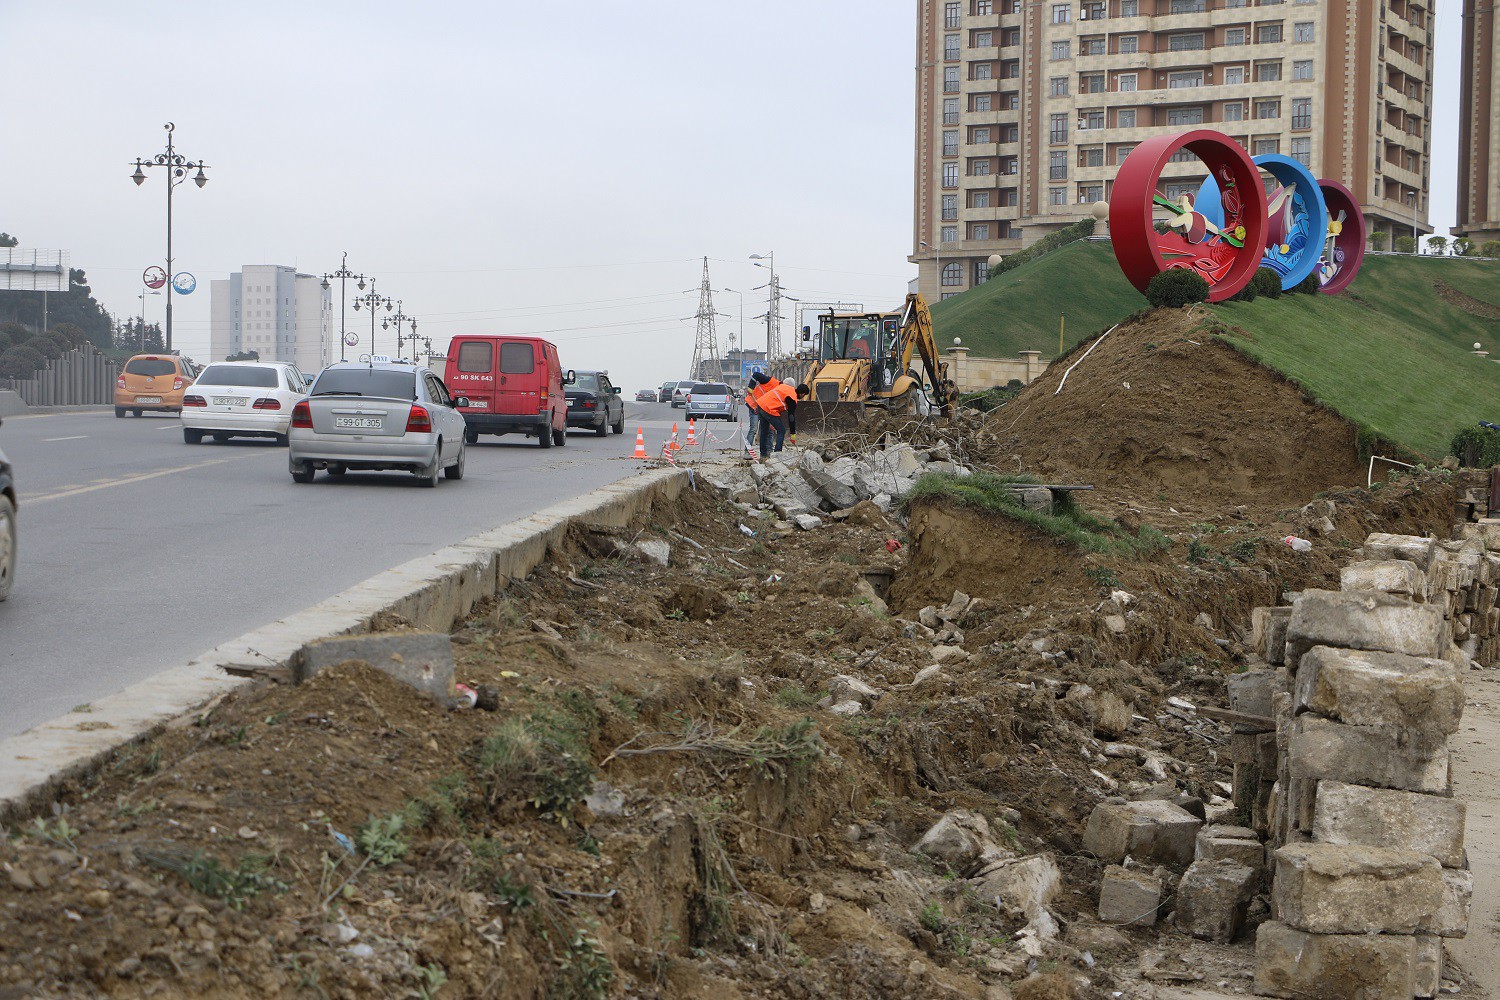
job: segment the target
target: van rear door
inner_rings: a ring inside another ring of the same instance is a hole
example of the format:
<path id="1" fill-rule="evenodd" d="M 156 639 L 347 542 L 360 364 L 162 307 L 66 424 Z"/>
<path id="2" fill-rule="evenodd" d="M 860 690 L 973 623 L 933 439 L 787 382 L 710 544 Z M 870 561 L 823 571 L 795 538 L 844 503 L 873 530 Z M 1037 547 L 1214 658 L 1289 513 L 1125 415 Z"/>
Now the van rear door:
<path id="1" fill-rule="evenodd" d="M 535 414 L 546 409 L 547 382 L 545 361 L 536 357 L 540 345 L 530 340 L 499 341 L 496 380 L 496 412 L 510 415 Z"/>
<path id="2" fill-rule="evenodd" d="M 495 363 L 496 345 L 492 339 L 463 339 L 457 341 L 451 350 L 446 382 L 454 395 L 464 395 L 469 399 L 469 411 L 480 413 L 496 412 L 496 380 Z"/>

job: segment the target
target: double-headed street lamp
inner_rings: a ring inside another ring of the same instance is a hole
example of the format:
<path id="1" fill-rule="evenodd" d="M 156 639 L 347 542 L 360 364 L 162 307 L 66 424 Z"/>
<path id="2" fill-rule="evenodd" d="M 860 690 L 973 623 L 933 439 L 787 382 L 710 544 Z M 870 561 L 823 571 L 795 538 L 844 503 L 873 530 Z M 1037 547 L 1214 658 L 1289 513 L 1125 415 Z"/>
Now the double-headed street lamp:
<path id="1" fill-rule="evenodd" d="M 207 164 L 202 161 L 192 161 L 177 153 L 173 142 L 174 124 L 169 122 L 164 127 L 167 133 L 167 145 L 165 151 L 144 159 L 138 158 L 135 162 L 136 171 L 131 178 L 139 187 L 148 177 L 143 168 L 147 166 L 168 168 L 167 201 L 166 299 L 165 314 L 165 349 L 167 353 L 172 353 L 173 311 L 172 302 L 173 280 L 172 225 L 172 196 L 176 186 L 186 180 L 190 170 L 197 170 L 196 175 L 192 179 L 200 189 L 209 181 L 204 172 Z"/>
<path id="2" fill-rule="evenodd" d="M 415 317 L 409 316 L 404 313 L 402 300 L 397 300 L 394 314 L 385 318 L 382 322 L 382 329 L 390 329 L 393 323 L 396 331 L 397 347 L 397 358 L 401 357 L 403 344 L 408 340 L 412 341 L 414 353 L 412 361 L 416 362 L 415 349 L 416 336 L 415 332 L 416 322 Z M 409 320 L 413 331 L 409 338 L 403 337 L 400 324 Z"/>
<path id="3" fill-rule="evenodd" d="M 774 250 L 766 255 L 752 254 L 748 259 L 758 262 L 763 261 L 767 263 L 758 263 L 754 266 L 767 267 L 770 272 L 770 278 L 768 282 L 768 310 L 766 315 L 767 325 L 767 363 L 771 361 L 779 349 L 779 287 L 774 268 Z"/>
<path id="4" fill-rule="evenodd" d="M 370 354 L 375 355 L 375 332 L 376 318 L 382 305 L 388 313 L 393 309 L 394 303 L 389 297 L 382 298 L 375 289 L 375 278 L 369 278 L 370 291 L 364 295 L 355 297 L 353 303 L 355 310 L 360 310 L 362 307 L 368 309 L 371 319 L 371 345 Z"/>
<path id="5" fill-rule="evenodd" d="M 346 291 L 346 283 L 348 279 L 358 279 L 357 288 L 362 291 L 366 288 L 366 279 L 364 275 L 351 272 L 347 267 L 347 252 L 343 252 L 341 267 L 336 272 L 322 274 L 321 287 L 325 290 L 330 288 L 329 278 L 340 277 L 341 291 L 340 360 L 346 360 L 345 351 L 346 342 L 345 337 L 345 308 L 347 300 Z"/>

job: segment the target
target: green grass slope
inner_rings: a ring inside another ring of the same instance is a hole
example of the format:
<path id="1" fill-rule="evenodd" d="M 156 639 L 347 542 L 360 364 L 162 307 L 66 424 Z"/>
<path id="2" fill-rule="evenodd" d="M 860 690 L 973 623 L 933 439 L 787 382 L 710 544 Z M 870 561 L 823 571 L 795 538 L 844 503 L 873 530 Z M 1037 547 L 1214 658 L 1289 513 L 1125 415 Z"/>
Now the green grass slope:
<path id="1" fill-rule="evenodd" d="M 1017 357 L 1020 350 L 1038 350 L 1048 359 L 1058 355 L 1059 318 L 1066 313 L 1063 329 L 1065 346 L 1070 346 L 1148 304 L 1143 296 L 1130 285 L 1119 268 L 1109 242 L 1077 241 L 1001 275 L 969 291 L 932 306 L 934 330 L 940 349 L 948 347 L 957 335 L 976 357 Z"/>
<path id="2" fill-rule="evenodd" d="M 1500 262 L 1390 255 L 1367 257 L 1357 280 L 1343 296 L 1298 295 L 1213 306 L 1224 322 L 1245 332 L 1227 338 L 1250 356 L 1298 381 L 1314 396 L 1352 420 L 1416 452 L 1434 458 L 1444 455 L 1453 432 L 1482 418 L 1500 423 L 1500 362 L 1475 357 L 1471 346 L 1479 341 L 1500 360 Z M 1146 305 L 1144 298 L 1123 278 L 1108 243 L 1078 241 L 934 307 L 934 328 L 941 348 L 958 335 L 977 357 L 1014 357 L 1021 349 L 1040 349 L 1046 358 L 1056 357 L 1059 314 L 1066 314 L 1065 345 L 1069 347 Z"/>

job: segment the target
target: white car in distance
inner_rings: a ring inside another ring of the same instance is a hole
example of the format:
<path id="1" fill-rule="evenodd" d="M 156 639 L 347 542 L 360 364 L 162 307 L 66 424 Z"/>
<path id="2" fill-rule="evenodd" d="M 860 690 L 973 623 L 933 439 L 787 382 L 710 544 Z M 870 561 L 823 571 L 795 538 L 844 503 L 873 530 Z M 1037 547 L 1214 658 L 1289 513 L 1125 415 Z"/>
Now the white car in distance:
<path id="1" fill-rule="evenodd" d="M 219 362 L 208 365 L 184 397 L 181 419 L 186 444 L 199 444 L 206 435 L 219 443 L 234 436 L 271 437 L 280 445 L 287 445 L 293 406 L 307 392 L 307 381 L 294 364 L 278 362 Z"/>

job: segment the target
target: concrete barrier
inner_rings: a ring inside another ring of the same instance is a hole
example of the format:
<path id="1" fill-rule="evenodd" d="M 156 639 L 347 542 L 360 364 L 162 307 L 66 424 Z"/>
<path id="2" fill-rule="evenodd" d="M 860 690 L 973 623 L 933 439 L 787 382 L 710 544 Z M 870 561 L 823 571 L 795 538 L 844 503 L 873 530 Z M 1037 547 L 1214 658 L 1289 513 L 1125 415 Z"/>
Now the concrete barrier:
<path id="1" fill-rule="evenodd" d="M 0 822 L 11 822 L 35 810 L 67 780 L 87 774 L 129 744 L 146 737 L 248 681 L 226 674 L 226 666 L 288 667 L 291 656 L 307 642 L 333 636 L 368 632 L 373 618 L 382 613 L 396 614 L 424 629 L 446 631 L 479 601 L 500 591 L 508 581 L 525 577 L 546 558 L 548 549 L 562 540 L 572 522 L 622 527 L 655 502 L 677 498 L 691 475 L 683 469 L 657 469 L 633 476 L 389 569 L 327 600 L 220 645 L 189 661 L 92 703 L 88 714 L 67 714 L 0 742 Z"/>
<path id="2" fill-rule="evenodd" d="M 14 390 L 6 390 L 0 389 L 0 418 L 20 415 L 28 412 L 29 407 Z"/>

